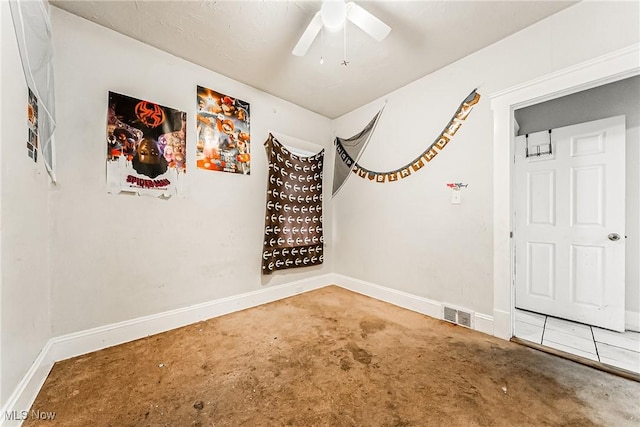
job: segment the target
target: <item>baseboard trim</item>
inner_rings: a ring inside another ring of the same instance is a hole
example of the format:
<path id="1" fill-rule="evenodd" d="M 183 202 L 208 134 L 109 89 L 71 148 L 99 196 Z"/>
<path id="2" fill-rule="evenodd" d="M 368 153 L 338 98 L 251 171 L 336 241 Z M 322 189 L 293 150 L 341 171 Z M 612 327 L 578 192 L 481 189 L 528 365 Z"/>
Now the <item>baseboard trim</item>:
<path id="1" fill-rule="evenodd" d="M 5 404 L 0 415 L 0 426 L 19 426 L 22 420 L 7 417 L 18 418 L 26 415 L 55 362 L 67 359 L 195 323 L 286 298 L 302 293 L 333 285 L 438 319 L 443 319 L 443 303 L 343 275 L 330 273 L 324 275 L 308 278 L 247 293 L 219 299 L 182 308 L 55 337 L 49 340 L 29 370 Z M 475 330 L 492 335 L 494 330 L 494 320 L 492 316 L 474 312 L 473 326 Z"/>
<path id="2" fill-rule="evenodd" d="M 0 426 L 18 426 L 22 423 L 20 419 L 7 419 L 25 417 L 55 362 L 85 354 L 205 320 L 268 303 L 334 284 L 336 275 L 331 273 L 284 284 L 265 288 L 242 294 L 164 312 L 64 335 L 50 339 L 5 404 L 0 415 Z"/>
<path id="3" fill-rule="evenodd" d="M 52 340 L 49 340 L 39 354 L 36 359 L 11 395 L 2 409 L 0 416 L 0 426 L 20 426 L 25 419 L 32 404 L 45 381 L 54 363 L 50 356 L 52 344 Z"/>
<path id="4" fill-rule="evenodd" d="M 443 309 L 444 303 L 422 297 L 369 282 L 338 274 L 334 274 L 336 285 L 355 292 L 410 310 L 441 320 L 443 319 Z M 485 314 L 473 312 L 473 310 L 467 310 L 474 313 L 472 324 L 474 330 L 488 334 L 493 336 L 494 324 L 493 317 Z M 457 307 L 463 310 L 464 307 Z"/>
<path id="5" fill-rule="evenodd" d="M 334 274 L 326 274 L 314 277 L 215 300 L 165 312 L 61 336 L 53 339 L 52 352 L 54 361 L 59 361 L 170 330 L 205 320 L 272 302 L 333 284 Z"/>
<path id="6" fill-rule="evenodd" d="M 0 415 L 0 427 L 21 425 L 21 420 L 17 419 L 26 415 L 55 362 L 117 345 L 198 322 L 290 297 L 298 294 L 333 285 L 438 319 L 443 319 L 443 303 L 369 282 L 338 274 L 330 273 L 220 299 L 178 309 L 56 337 L 49 340 L 5 404 Z M 472 325 L 474 330 L 507 340 L 511 339 L 510 313 L 495 309 L 492 316 L 468 310 L 474 314 Z M 640 332 L 640 312 L 626 310 L 625 316 L 626 329 Z M 8 415 L 16 419 L 7 419 Z"/>
<path id="7" fill-rule="evenodd" d="M 493 322 L 493 335 L 506 340 L 510 340 L 512 336 L 513 330 L 511 320 L 511 313 L 505 311 L 494 309 Z"/>
<path id="8" fill-rule="evenodd" d="M 342 275 L 336 274 L 335 281 L 336 285 L 354 292 L 383 301 L 388 303 L 439 319 L 442 317 L 442 304 L 438 302 L 401 291 L 385 287 L 372 283 Z"/>
<path id="9" fill-rule="evenodd" d="M 625 312 L 625 330 L 640 332 L 640 312 L 627 310 Z"/>
<path id="10" fill-rule="evenodd" d="M 490 335 L 494 335 L 494 317 L 480 313 L 475 313 L 474 329 L 480 332 Z"/>

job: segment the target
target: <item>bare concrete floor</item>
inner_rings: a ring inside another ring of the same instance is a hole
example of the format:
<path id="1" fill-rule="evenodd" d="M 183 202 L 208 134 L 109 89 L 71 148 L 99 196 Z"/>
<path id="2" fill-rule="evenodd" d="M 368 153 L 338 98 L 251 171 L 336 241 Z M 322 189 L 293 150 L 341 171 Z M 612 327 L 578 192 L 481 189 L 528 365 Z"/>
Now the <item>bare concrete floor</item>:
<path id="1" fill-rule="evenodd" d="M 57 363 L 31 409 L 56 413 L 55 421 L 26 420 L 25 426 L 383 426 L 640 426 L 640 384 L 509 342 L 431 318 L 335 287 L 329 287 Z"/>

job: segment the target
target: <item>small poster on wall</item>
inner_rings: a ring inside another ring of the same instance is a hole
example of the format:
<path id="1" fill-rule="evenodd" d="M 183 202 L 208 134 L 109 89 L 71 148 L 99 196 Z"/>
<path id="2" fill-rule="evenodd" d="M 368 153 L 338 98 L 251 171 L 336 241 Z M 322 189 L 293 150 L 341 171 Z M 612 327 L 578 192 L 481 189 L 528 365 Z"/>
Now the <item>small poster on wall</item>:
<path id="1" fill-rule="evenodd" d="M 28 133 L 28 138 L 27 142 L 28 156 L 37 162 L 38 150 L 38 103 L 37 98 L 30 88 L 28 91 L 27 117 Z"/>
<path id="2" fill-rule="evenodd" d="M 203 87 L 197 86 L 197 168 L 204 169 L 250 175 L 250 107 L 248 103 Z"/>
<path id="3" fill-rule="evenodd" d="M 150 102 L 115 93 L 110 91 L 107 121 L 107 180 L 110 193 L 116 193 L 124 191 L 144 194 L 169 196 L 178 193 L 178 175 L 186 172 L 186 113 Z"/>

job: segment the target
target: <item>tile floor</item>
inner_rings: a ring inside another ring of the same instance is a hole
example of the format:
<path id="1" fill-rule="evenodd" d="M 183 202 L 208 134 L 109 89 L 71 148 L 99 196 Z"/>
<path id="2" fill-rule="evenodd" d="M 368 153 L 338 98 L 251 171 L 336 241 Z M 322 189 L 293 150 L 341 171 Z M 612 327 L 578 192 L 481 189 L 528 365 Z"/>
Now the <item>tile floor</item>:
<path id="1" fill-rule="evenodd" d="M 640 333 L 628 331 L 620 333 L 528 311 L 516 309 L 515 336 L 522 339 L 580 356 L 609 365 L 640 374 Z"/>

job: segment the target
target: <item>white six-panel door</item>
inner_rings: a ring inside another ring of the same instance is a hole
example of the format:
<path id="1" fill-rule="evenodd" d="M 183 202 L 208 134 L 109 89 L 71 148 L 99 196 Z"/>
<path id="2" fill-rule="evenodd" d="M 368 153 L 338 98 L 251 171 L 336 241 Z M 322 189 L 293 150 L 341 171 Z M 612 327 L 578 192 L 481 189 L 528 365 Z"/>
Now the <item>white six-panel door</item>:
<path id="1" fill-rule="evenodd" d="M 514 193 L 515 207 L 516 307 L 618 331 L 624 331 L 625 289 L 625 117 L 621 116 L 556 129 L 528 135 L 529 158 L 525 157 L 526 137 L 516 137 L 515 180 Z M 550 136 L 552 154 L 545 154 L 549 148 Z"/>

